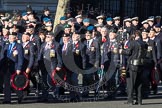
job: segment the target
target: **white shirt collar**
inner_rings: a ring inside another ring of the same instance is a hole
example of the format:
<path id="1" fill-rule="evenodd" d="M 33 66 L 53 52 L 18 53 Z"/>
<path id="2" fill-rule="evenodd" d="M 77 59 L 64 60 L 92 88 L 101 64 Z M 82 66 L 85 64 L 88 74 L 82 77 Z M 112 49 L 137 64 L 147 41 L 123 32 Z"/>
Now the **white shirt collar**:
<path id="1" fill-rule="evenodd" d="M 148 42 L 148 37 L 147 39 L 143 39 L 143 41 Z"/>
<path id="2" fill-rule="evenodd" d="M 149 38 L 152 40 L 156 39 L 155 38 L 154 36 L 153 38 Z"/>
<path id="3" fill-rule="evenodd" d="M 114 39 L 112 40 L 109 41 L 111 42 L 115 42 L 117 40 Z"/>
<path id="4" fill-rule="evenodd" d="M 30 42 L 28 41 L 26 42 L 23 43 L 23 48 Z"/>

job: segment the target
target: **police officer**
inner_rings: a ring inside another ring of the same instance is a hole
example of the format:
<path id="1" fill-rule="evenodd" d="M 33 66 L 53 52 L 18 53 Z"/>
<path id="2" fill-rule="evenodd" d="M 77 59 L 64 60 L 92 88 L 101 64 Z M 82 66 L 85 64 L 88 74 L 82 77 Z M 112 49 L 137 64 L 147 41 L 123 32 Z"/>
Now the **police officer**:
<path id="1" fill-rule="evenodd" d="M 127 104 L 134 104 L 134 103 L 133 100 L 134 100 L 133 96 L 134 90 L 136 94 L 136 102 L 135 104 L 137 104 L 141 105 L 142 103 L 142 93 L 141 89 L 142 85 L 142 81 L 143 65 L 143 61 L 145 57 L 147 48 L 147 45 L 142 41 L 142 37 L 141 37 L 138 32 L 136 35 L 130 35 L 133 36 L 133 40 L 131 42 L 130 40 L 130 45 L 128 49 L 124 50 L 122 50 L 118 51 L 122 54 L 126 54 L 129 55 L 128 61 L 127 72 L 127 76 L 126 74 L 127 79 L 128 99 L 126 103 Z"/>
<path id="2" fill-rule="evenodd" d="M 7 104 L 11 103 L 11 87 L 10 83 L 11 73 L 12 75 L 15 71 L 18 76 L 22 71 L 23 57 L 23 53 L 24 55 L 22 45 L 17 43 L 16 40 L 17 33 L 14 33 L 13 31 L 13 33 L 9 35 L 9 44 L 6 44 L 2 55 L 3 57 L 3 61 L 4 59 L 3 64 L 4 62 L 3 72 L 5 73 L 4 76 L 4 102 L 2 103 Z M 21 103 L 23 96 L 23 94 L 21 92 L 17 91 L 16 92 L 18 96 L 18 103 Z"/>

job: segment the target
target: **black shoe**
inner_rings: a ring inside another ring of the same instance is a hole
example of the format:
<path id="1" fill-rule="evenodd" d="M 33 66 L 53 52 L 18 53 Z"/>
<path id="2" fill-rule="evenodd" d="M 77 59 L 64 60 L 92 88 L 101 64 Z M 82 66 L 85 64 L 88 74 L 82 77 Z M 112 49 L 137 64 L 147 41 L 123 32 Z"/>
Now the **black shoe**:
<path id="1" fill-rule="evenodd" d="M 72 98 L 71 97 L 70 102 L 78 102 L 80 101 L 76 98 Z"/>
<path id="2" fill-rule="evenodd" d="M 2 104 L 11 104 L 11 101 L 3 101 Z"/>
<path id="3" fill-rule="evenodd" d="M 20 104 L 21 104 L 23 99 L 24 99 L 24 96 L 20 97 L 19 96 L 17 103 Z"/>
<path id="4" fill-rule="evenodd" d="M 157 89 L 155 89 L 154 91 L 153 89 L 153 94 L 156 95 L 157 93 Z"/>
<path id="5" fill-rule="evenodd" d="M 142 102 L 135 102 L 135 105 L 142 105 Z"/>
<path id="6" fill-rule="evenodd" d="M 22 103 L 22 99 L 18 99 L 17 103 L 20 104 Z"/>
<path id="7" fill-rule="evenodd" d="M 39 100 L 37 101 L 39 102 L 48 103 L 48 99 L 41 99 Z"/>
<path id="8" fill-rule="evenodd" d="M 133 105 L 133 102 L 124 102 L 124 104 L 131 105 Z"/>
<path id="9" fill-rule="evenodd" d="M 3 93 L 3 89 L 0 89 L 0 93 Z"/>

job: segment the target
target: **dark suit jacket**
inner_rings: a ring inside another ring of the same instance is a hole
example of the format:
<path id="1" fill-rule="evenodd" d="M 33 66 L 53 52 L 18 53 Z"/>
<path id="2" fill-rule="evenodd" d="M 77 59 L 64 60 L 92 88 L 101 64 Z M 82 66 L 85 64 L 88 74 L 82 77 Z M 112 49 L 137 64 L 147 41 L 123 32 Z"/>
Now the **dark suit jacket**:
<path id="1" fill-rule="evenodd" d="M 80 69 L 85 69 L 86 67 L 86 56 L 85 51 L 86 53 L 86 47 L 83 43 L 79 42 L 78 43 L 74 45 L 72 41 L 68 44 L 66 51 L 62 51 L 62 55 L 63 61 L 66 61 L 64 63 L 69 61 L 68 65 L 71 65 L 70 67 L 75 67 L 73 66 L 72 65 L 74 62 L 76 66 L 77 65 Z M 75 53 L 78 51 L 80 53 Z M 74 61 L 71 60 L 74 59 Z"/>
<path id="2" fill-rule="evenodd" d="M 100 50 L 99 45 L 97 41 L 93 40 L 92 43 L 91 42 L 89 49 L 87 46 L 87 41 L 84 42 L 84 43 L 86 46 L 86 64 L 98 65 L 97 66 L 99 65 L 100 55 Z"/>
<path id="3" fill-rule="evenodd" d="M 15 69 L 13 70 L 22 70 L 23 58 L 23 54 L 24 54 L 22 45 L 18 43 L 15 42 L 15 44 L 13 48 L 12 49 L 10 56 L 7 57 L 7 51 L 9 48 L 9 44 L 6 44 L 4 49 L 3 52 L 3 56 L 2 54 L 3 57 L 1 58 L 5 59 L 4 62 L 6 64 L 8 64 L 8 59 L 10 62 L 12 66 L 13 64 Z M 15 56 L 13 55 L 14 51 L 17 51 L 19 53 Z"/>
<path id="4" fill-rule="evenodd" d="M 113 52 L 116 47 L 117 51 L 119 50 L 119 43 L 118 45 L 117 41 L 112 42 L 112 43 L 109 41 L 108 41 L 104 43 L 103 53 L 101 57 L 101 65 L 104 65 L 105 62 L 111 62 L 109 63 L 114 62 L 116 66 L 119 62 L 119 53 L 115 53 Z M 113 45 L 110 45 L 111 44 Z"/>
<path id="5" fill-rule="evenodd" d="M 23 48 L 24 54 L 24 58 L 23 69 L 25 72 L 26 68 L 30 68 L 31 69 L 34 63 L 34 45 L 30 42 Z"/>
<path id="6" fill-rule="evenodd" d="M 51 50 L 52 48 L 55 52 L 55 57 L 50 58 L 51 66 L 52 67 L 54 68 L 59 67 L 61 68 L 62 66 L 61 51 L 60 46 L 57 42 L 53 41 L 51 46 Z M 46 49 L 45 51 L 45 47 L 47 43 L 45 43 L 41 45 L 40 53 L 39 53 L 38 57 L 38 61 L 42 61 L 43 59 L 44 63 L 44 65 L 45 63 L 46 65 L 45 60 L 44 56 L 48 56 L 48 57 L 51 55 L 45 55 Z"/>
<path id="7" fill-rule="evenodd" d="M 162 41 L 158 38 L 156 38 L 154 39 L 156 48 L 157 56 L 157 60 L 160 60 L 162 57 Z"/>

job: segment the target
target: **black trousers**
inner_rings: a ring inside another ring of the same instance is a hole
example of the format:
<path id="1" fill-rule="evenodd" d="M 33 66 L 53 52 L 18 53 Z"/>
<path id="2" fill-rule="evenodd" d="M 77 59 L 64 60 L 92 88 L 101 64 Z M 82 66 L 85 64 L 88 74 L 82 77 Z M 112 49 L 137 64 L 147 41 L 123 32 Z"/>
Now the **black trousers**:
<path id="1" fill-rule="evenodd" d="M 14 69 L 14 65 L 11 65 L 5 68 L 4 69 L 4 101 L 11 101 L 11 83 L 10 82 L 11 76 L 13 73 L 14 71 L 15 73 Z M 17 95 L 19 99 L 23 97 L 23 91 L 21 91 L 15 90 L 15 92 Z"/>
<path id="2" fill-rule="evenodd" d="M 129 103 L 133 103 L 134 97 L 133 99 L 133 94 L 135 91 L 136 100 L 138 103 L 142 103 L 142 89 L 141 91 L 142 85 L 142 74 L 143 70 L 142 67 L 138 67 L 138 68 L 139 69 L 135 70 L 131 68 L 130 67 L 127 73 L 127 86 L 128 100 Z"/>
<path id="3" fill-rule="evenodd" d="M 3 93 L 3 89 L 4 79 L 4 73 L 1 69 L 0 71 L 0 77 L 1 75 L 0 82 L 0 93 Z"/>

